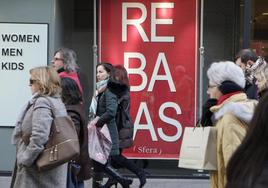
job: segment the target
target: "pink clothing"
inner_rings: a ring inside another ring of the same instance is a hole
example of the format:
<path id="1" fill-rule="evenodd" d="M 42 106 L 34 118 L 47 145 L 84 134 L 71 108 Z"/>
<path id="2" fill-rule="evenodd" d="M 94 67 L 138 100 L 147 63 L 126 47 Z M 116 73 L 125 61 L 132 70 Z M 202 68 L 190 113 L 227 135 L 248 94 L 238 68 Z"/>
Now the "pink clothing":
<path id="1" fill-rule="evenodd" d="M 82 94 L 83 92 L 82 86 L 78 77 L 78 74 L 76 72 L 72 72 L 68 73 L 64 71 L 62 72 L 60 72 L 59 75 L 61 78 L 67 77 L 73 79 L 77 84 L 81 92 Z"/>

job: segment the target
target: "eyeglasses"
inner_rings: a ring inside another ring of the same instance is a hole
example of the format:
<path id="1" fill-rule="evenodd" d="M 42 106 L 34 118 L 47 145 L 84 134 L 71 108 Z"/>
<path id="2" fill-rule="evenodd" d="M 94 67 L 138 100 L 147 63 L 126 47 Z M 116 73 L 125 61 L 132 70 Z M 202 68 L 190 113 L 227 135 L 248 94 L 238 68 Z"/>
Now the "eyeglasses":
<path id="1" fill-rule="evenodd" d="M 52 62 L 60 60 L 61 61 L 65 60 L 63 58 L 59 58 L 55 57 L 52 59 Z"/>
<path id="2" fill-rule="evenodd" d="M 29 80 L 29 86 L 32 86 L 35 82 L 36 84 L 36 80 L 30 79 Z"/>
<path id="3" fill-rule="evenodd" d="M 207 87 L 209 88 L 207 89 L 217 87 L 217 85 L 210 85 L 210 83 Z"/>

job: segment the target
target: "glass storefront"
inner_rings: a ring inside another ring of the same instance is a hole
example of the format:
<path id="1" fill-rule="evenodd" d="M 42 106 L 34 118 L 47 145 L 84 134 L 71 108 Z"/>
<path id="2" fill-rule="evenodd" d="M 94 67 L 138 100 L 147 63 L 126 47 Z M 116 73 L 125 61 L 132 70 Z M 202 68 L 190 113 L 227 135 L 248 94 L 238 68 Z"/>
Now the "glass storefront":
<path id="1" fill-rule="evenodd" d="M 257 54 L 261 56 L 265 57 L 266 61 L 268 58 L 268 1 L 266 0 L 253 0 L 252 3 L 252 15 L 251 20 L 252 18 L 251 25 L 251 31 L 252 31 L 250 43 L 251 48 L 255 49 Z"/>
<path id="2" fill-rule="evenodd" d="M 202 95 L 201 100 L 205 101 L 207 99 L 206 88 L 207 83 L 206 72 L 211 62 L 224 59 L 233 60 L 236 53 L 243 47 L 250 47 L 256 50 L 257 54 L 263 56 L 268 59 L 268 0 L 206 0 L 204 3 L 204 9 L 198 10 L 198 14 L 203 11 L 204 17 L 203 22 L 204 26 L 203 35 L 203 41 L 204 53 L 197 55 L 203 55 L 204 60 L 203 64 L 198 64 L 199 72 L 203 74 L 202 79 L 202 85 L 198 89 L 197 96 L 201 91 Z M 94 38 L 93 29 L 99 31 L 99 27 L 94 28 L 94 11 L 99 15 L 99 6 L 94 10 L 93 1 L 76 0 L 69 4 L 63 2 L 57 4 L 58 9 L 55 9 L 56 13 L 62 13 L 57 18 L 55 27 L 63 27 L 52 32 L 50 20 L 44 20 L 43 16 L 38 22 L 49 22 L 50 26 L 50 34 L 51 42 L 50 47 L 57 48 L 60 46 L 54 44 L 52 39 L 62 36 L 62 40 L 57 43 L 72 48 L 77 52 L 81 69 L 82 82 L 85 87 L 86 99 L 87 106 L 89 105 L 90 97 L 93 92 L 93 73 L 95 68 L 93 61 L 94 52 L 92 48 L 94 44 Z M 193 176 L 198 177 L 207 177 L 207 173 L 203 172 L 178 169 L 178 160 L 161 160 L 148 158 L 144 160 L 138 159 L 136 162 L 141 166 L 146 168 L 154 176 L 183 177 Z M 14 151 L 10 151 L 10 137 L 13 127 L 0 128 L 1 151 L 5 151 L 6 156 L 0 160 L 0 171 L 10 171 L 13 166 L 13 162 L 9 162 L 9 157 L 14 155 Z M 8 22 L 11 20 L 14 22 L 26 22 L 28 18 L 18 20 L 19 13 L 13 12 L 11 6 L 8 8 L 12 15 L 5 14 L 6 18 L 1 18 L 0 22 Z M 155 36 L 175 36 L 175 33 L 167 33 L 163 30 L 159 30 L 160 33 L 155 33 Z M 188 66 L 180 67 L 176 70 L 176 66 L 172 64 L 170 67 L 171 74 L 181 70 Z M 159 12 L 163 18 L 166 16 L 172 16 L 173 13 L 168 11 Z M 157 63 L 157 58 L 159 53 L 153 55 L 148 54 L 146 58 L 154 58 L 154 63 Z M 106 23 L 111 25 L 113 19 L 118 19 L 111 8 L 111 21 Z M 149 40 L 152 40 L 148 31 L 152 28 L 149 26 L 144 30 L 148 36 Z M 170 55 L 164 54 L 168 65 L 171 60 Z M 187 106 L 187 101 L 173 97 L 175 102 L 181 100 L 185 102 L 184 106 Z M 162 87 L 157 90 L 152 92 L 160 92 L 164 99 L 165 93 L 161 92 Z M 245 20 L 250 13 L 250 22 L 245 24 Z M 148 109 L 152 115 L 155 109 L 149 109 L 152 107 L 148 105 Z M 148 43 L 143 48 L 149 51 L 150 46 Z M 172 88 L 170 83 L 165 83 L 164 87 Z M 144 3 L 149 8 L 148 1 L 138 1 Z M 168 69 L 159 69 L 162 74 Z M 166 44 L 165 48 L 169 48 L 171 44 Z M 178 0 L 174 0 L 175 8 Z M 14 1 L 17 5 L 21 5 L 18 1 Z M 246 7 L 249 3 L 250 12 Z M 54 49 L 49 49 L 51 55 Z M 154 93 L 149 94 L 154 96 L 158 94 Z M 158 114 L 160 106 L 156 109 Z M 249 40 L 249 45 L 244 44 Z M 179 75 L 178 80 L 183 79 Z M 168 115 L 176 111 L 170 111 Z M 100 1 L 96 0 L 97 6 Z M 147 85 L 148 88 L 151 75 Z M 154 67 L 149 71 L 153 72 Z M 0 13 L 3 9 L 1 5 Z M 148 13 L 148 18 L 152 15 Z M 9 19 L 14 15 L 14 19 Z M 159 56 L 163 60 L 164 56 Z M 144 97 L 145 93 L 139 97 Z M 101 1 L 105 4 L 105 0 Z M 182 39 L 181 43 L 185 42 Z M 176 57 L 180 55 L 175 54 Z M 170 17 L 165 18 L 172 19 Z M 32 22 L 38 21 L 34 20 Z"/>

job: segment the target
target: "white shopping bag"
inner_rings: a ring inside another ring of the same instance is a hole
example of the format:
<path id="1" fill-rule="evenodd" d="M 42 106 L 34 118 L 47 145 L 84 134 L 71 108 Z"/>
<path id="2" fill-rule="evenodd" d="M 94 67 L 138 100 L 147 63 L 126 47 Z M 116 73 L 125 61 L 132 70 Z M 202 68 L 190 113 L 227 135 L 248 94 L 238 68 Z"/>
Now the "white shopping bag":
<path id="1" fill-rule="evenodd" d="M 178 167 L 190 169 L 213 170 L 217 170 L 217 131 L 216 127 L 186 127 L 184 131 L 184 133 L 181 147 L 180 151 L 179 162 Z"/>

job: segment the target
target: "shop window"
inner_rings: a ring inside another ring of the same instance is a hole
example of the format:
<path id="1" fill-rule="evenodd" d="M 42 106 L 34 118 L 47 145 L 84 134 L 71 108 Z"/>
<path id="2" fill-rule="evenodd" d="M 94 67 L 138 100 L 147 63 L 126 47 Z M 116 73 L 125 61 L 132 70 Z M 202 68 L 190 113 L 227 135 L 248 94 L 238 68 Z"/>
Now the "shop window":
<path id="1" fill-rule="evenodd" d="M 74 26 L 75 30 L 93 30 L 93 21 L 94 23 L 93 12 L 94 12 L 93 1 L 83 0 L 75 0 L 74 3 Z"/>
<path id="2" fill-rule="evenodd" d="M 252 30 L 251 46 L 256 52 L 258 55 L 264 56 L 267 61 L 268 57 L 268 1 L 266 0 L 253 0 L 252 3 L 252 25 L 251 32 Z"/>

